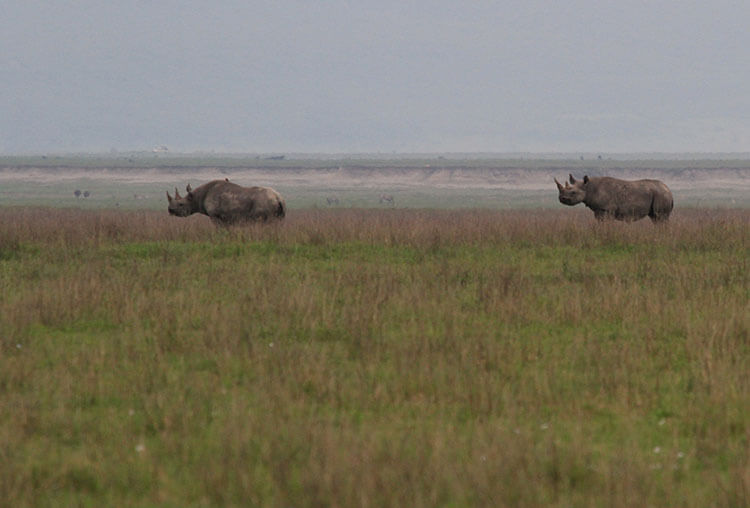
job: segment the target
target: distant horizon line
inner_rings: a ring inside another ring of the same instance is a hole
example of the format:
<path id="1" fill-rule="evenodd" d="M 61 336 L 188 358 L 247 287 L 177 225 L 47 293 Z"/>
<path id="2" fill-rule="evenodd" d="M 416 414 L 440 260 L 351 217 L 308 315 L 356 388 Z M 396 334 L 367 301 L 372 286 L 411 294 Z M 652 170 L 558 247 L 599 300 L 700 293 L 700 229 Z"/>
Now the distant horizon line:
<path id="1" fill-rule="evenodd" d="M 617 152 L 575 151 L 450 151 L 440 152 L 420 151 L 408 152 L 386 151 L 318 152 L 296 151 L 225 151 L 212 150 L 172 151 L 162 146 L 157 149 L 90 151 L 46 151 L 0 152 L 0 158 L 71 157 L 70 156 L 111 158 L 127 156 L 172 157 L 193 157 L 270 158 L 281 158 L 289 160 L 302 159 L 337 159 L 344 158 L 364 159 L 410 159 L 429 158 L 462 159 L 470 158 L 481 159 L 549 159 L 612 160 L 647 159 L 682 160 L 733 159 L 750 159 L 750 151 L 693 151 L 689 152 L 673 151 L 629 151 Z"/>

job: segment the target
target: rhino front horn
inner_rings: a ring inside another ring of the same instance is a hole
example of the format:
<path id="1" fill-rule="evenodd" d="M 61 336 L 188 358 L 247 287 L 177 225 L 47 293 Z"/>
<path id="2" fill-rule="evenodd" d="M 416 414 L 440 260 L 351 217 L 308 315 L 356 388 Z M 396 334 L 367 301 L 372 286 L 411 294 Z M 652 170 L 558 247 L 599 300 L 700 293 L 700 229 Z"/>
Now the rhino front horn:
<path id="1" fill-rule="evenodd" d="M 557 186 L 558 190 L 563 190 L 563 187 L 555 177 L 554 180 Z"/>

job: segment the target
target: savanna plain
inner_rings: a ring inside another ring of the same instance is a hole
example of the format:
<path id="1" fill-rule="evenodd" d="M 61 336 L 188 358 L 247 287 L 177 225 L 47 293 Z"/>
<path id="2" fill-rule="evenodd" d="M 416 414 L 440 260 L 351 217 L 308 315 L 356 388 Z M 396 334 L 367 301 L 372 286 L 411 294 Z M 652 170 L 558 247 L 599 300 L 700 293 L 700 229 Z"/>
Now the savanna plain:
<path id="1" fill-rule="evenodd" d="M 0 217 L 0 505 L 19 506 L 749 506 L 750 497 L 750 209 L 677 208 L 668 224 L 595 222 L 587 210 L 567 208 L 533 210 L 354 208 L 293 208 L 283 222 L 217 229 L 205 217 L 173 218 L 163 210 L 81 209 L 69 207 L 5 206 Z"/>

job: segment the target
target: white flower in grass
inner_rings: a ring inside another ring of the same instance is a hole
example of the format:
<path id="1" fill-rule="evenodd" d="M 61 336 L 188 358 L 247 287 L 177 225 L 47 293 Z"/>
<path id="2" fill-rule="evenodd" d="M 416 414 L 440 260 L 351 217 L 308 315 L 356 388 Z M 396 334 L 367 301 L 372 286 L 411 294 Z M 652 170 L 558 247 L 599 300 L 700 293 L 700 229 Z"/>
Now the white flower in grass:
<path id="1" fill-rule="evenodd" d="M 549 424 L 547 423 L 542 423 L 540 426 L 541 429 L 543 430 L 547 430 L 549 428 Z"/>
<path id="2" fill-rule="evenodd" d="M 661 452 L 661 448 L 658 446 L 657 446 L 653 448 L 653 453 L 655 454 L 659 454 Z"/>
<path id="3" fill-rule="evenodd" d="M 135 451 L 138 453 L 143 453 L 145 450 L 145 445 L 142 443 L 140 443 L 135 446 Z"/>
<path id="4" fill-rule="evenodd" d="M 682 460 L 685 456 L 684 452 L 680 451 L 679 451 L 676 456 L 678 460 Z"/>

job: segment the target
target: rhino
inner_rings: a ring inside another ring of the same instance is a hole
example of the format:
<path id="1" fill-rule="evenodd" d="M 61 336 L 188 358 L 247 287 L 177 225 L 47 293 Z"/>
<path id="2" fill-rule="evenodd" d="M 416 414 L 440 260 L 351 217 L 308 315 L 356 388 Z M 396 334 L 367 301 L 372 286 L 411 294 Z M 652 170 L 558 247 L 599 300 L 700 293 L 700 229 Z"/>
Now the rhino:
<path id="1" fill-rule="evenodd" d="M 671 192 L 665 184 L 659 180 L 647 179 L 628 181 L 610 177 L 592 177 L 584 176 L 582 180 L 576 180 L 571 174 L 564 186 L 554 179 L 559 192 L 559 201 L 563 204 L 572 206 L 582 202 L 594 212 L 595 217 L 599 220 L 614 219 L 628 221 L 636 221 L 648 215 L 654 223 L 667 221 L 673 209 L 673 197 Z"/>
<path id="2" fill-rule="evenodd" d="M 268 187 L 244 187 L 224 179 L 211 181 L 200 186 L 193 190 L 189 183 L 186 188 L 188 195 L 181 197 L 175 187 L 175 197 L 170 196 L 167 190 L 168 210 L 171 215 L 185 217 L 195 213 L 200 213 L 208 216 L 217 224 L 226 225 L 247 221 L 267 221 L 271 219 L 282 219 L 286 212 L 286 204 L 281 195 L 273 189 Z"/>
<path id="3" fill-rule="evenodd" d="M 379 203 L 381 204 L 386 203 L 390 203 L 391 205 L 395 205 L 395 201 L 393 196 L 388 194 L 380 194 L 379 199 Z"/>

